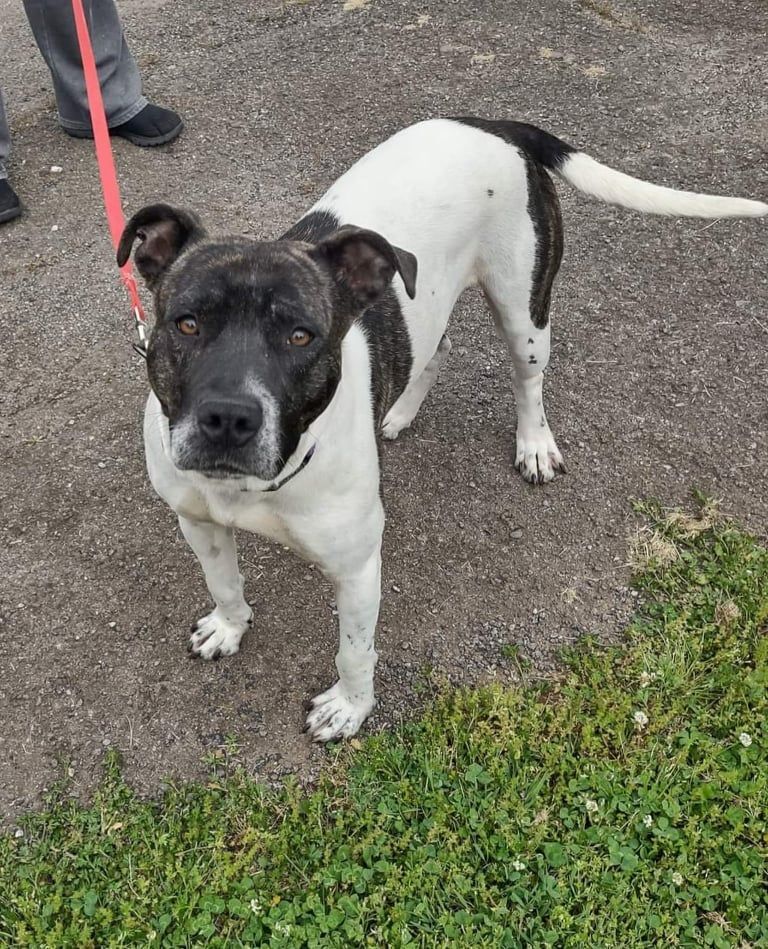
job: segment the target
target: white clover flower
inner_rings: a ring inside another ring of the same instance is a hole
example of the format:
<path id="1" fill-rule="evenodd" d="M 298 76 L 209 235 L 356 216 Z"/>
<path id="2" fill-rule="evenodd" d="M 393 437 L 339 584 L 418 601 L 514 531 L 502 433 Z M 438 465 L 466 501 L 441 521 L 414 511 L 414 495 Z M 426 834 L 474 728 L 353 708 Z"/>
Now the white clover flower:
<path id="1" fill-rule="evenodd" d="M 650 828 L 653 824 L 653 820 L 652 815 L 648 814 L 643 817 L 643 823 L 646 827 Z"/>
<path id="2" fill-rule="evenodd" d="M 647 726 L 649 719 L 646 713 L 642 710 L 638 710 L 633 713 L 633 720 L 635 724 L 635 728 L 638 730 L 641 730 Z"/>
<path id="3" fill-rule="evenodd" d="M 681 886 L 683 883 L 683 879 L 682 875 L 678 872 L 674 872 L 671 878 L 673 883 L 677 886 Z"/>
<path id="4" fill-rule="evenodd" d="M 257 898 L 252 898 L 249 903 L 249 907 L 254 914 L 260 913 L 262 909 L 262 905 Z"/>
<path id="5" fill-rule="evenodd" d="M 738 737 L 740 743 L 746 748 L 750 747 L 752 743 L 752 738 L 750 734 L 745 732 L 741 732 Z"/>
<path id="6" fill-rule="evenodd" d="M 640 684 L 642 688 L 647 688 L 651 681 L 651 677 L 648 672 L 644 671 L 640 677 Z"/>
<path id="7" fill-rule="evenodd" d="M 291 928 L 288 924 L 279 921 L 275 923 L 274 928 L 275 933 L 282 936 L 286 936 L 290 934 Z"/>
<path id="8" fill-rule="evenodd" d="M 587 813 L 591 814 L 597 812 L 599 808 L 598 802 L 588 798 L 585 802 L 585 806 Z"/>
<path id="9" fill-rule="evenodd" d="M 525 863 L 519 859 L 515 859 L 512 865 L 514 870 L 520 872 L 518 871 L 523 871 L 526 867 Z"/>

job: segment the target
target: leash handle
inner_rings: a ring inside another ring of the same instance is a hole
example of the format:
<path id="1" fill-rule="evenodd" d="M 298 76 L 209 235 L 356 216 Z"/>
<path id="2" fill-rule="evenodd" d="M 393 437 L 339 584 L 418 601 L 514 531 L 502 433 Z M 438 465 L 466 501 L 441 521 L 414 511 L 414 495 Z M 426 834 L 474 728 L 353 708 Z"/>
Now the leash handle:
<path id="1" fill-rule="evenodd" d="M 113 245 L 116 250 L 125 225 L 120 193 L 97 69 L 90 36 L 82 0 L 71 0 L 85 81 L 96 154 L 106 215 Z M 120 269 L 122 280 L 128 291 L 141 347 L 145 351 L 144 343 L 147 323 L 130 259 Z"/>

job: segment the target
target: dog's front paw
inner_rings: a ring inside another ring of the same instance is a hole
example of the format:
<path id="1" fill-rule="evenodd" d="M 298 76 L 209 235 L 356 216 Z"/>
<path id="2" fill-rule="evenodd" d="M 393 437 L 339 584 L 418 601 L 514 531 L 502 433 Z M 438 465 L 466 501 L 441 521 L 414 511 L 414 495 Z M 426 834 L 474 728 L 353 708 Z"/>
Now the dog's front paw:
<path id="1" fill-rule="evenodd" d="M 548 427 L 544 426 L 537 434 L 523 433 L 518 429 L 515 466 L 525 480 L 531 483 L 540 485 L 552 480 L 556 472 L 566 473 L 566 468 L 562 456 Z"/>
<path id="2" fill-rule="evenodd" d="M 312 699 L 312 710 L 308 716 L 305 729 L 314 741 L 323 742 L 355 735 L 375 705 L 372 689 L 358 695 L 351 696 L 346 693 L 338 681 L 333 687 Z"/>
<path id="3" fill-rule="evenodd" d="M 218 607 L 209 614 L 198 621 L 193 628 L 188 649 L 193 658 L 202 658 L 208 660 L 215 660 L 221 657 L 235 654 L 239 649 L 239 645 L 243 635 L 250 623 L 252 614 L 250 612 L 246 619 L 239 620 L 226 616 Z"/>

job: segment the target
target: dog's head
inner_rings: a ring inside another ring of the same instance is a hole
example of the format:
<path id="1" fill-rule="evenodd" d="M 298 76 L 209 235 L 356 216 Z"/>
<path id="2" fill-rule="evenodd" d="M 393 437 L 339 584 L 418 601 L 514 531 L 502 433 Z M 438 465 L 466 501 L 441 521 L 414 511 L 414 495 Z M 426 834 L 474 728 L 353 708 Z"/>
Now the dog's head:
<path id="1" fill-rule="evenodd" d="M 394 247 L 377 233 L 345 225 L 315 244 L 289 240 L 262 242 L 246 238 L 211 239 L 195 214 L 160 204 L 143 208 L 127 223 L 116 254 L 120 266 L 126 262 L 136 241 L 135 265 L 154 294 L 156 320 L 149 340 L 147 361 L 150 383 L 170 423 L 172 458 L 177 467 L 219 478 L 253 476 L 267 481 L 276 477 L 308 427 L 330 403 L 341 377 L 341 342 L 354 319 L 386 291 L 396 271 L 413 297 L 417 261 L 411 254 Z"/>

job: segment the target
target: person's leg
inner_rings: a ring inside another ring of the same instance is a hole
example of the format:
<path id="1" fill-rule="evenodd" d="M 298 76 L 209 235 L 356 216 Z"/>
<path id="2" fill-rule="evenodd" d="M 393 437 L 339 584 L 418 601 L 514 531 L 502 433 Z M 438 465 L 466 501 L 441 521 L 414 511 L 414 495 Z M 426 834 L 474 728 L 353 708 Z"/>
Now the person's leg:
<path id="1" fill-rule="evenodd" d="M 6 164 L 10 150 L 10 132 L 5 113 L 2 95 L 0 90 L 0 224 L 19 216 L 21 210 L 18 198 L 7 180 L 7 168 Z"/>
<path id="2" fill-rule="evenodd" d="M 2 91 L 0 91 L 0 179 L 7 178 L 7 161 L 10 151 L 10 132 L 5 112 Z"/>
<path id="3" fill-rule="evenodd" d="M 182 120 L 176 113 L 149 103 L 142 93 L 141 80 L 135 61 L 125 41 L 117 9 L 113 0 L 84 0 L 84 7 L 92 42 L 108 124 L 112 133 L 121 136 L 138 145 L 158 145 L 173 140 L 183 128 Z M 72 7 L 68 0 L 24 0 L 24 6 L 36 41 L 52 75 L 61 126 L 74 137 L 92 137 L 86 90 Z"/>
<path id="4" fill-rule="evenodd" d="M 24 0 L 24 7 L 36 41 L 52 75 L 61 125 L 67 129 L 89 131 L 91 126 L 83 73 L 71 3 L 60 0 Z M 142 94 L 139 71 L 124 38 L 118 13 L 113 0 L 85 0 L 84 7 L 94 50 L 105 108 L 110 126 L 120 125 L 141 112 L 148 103 Z"/>

